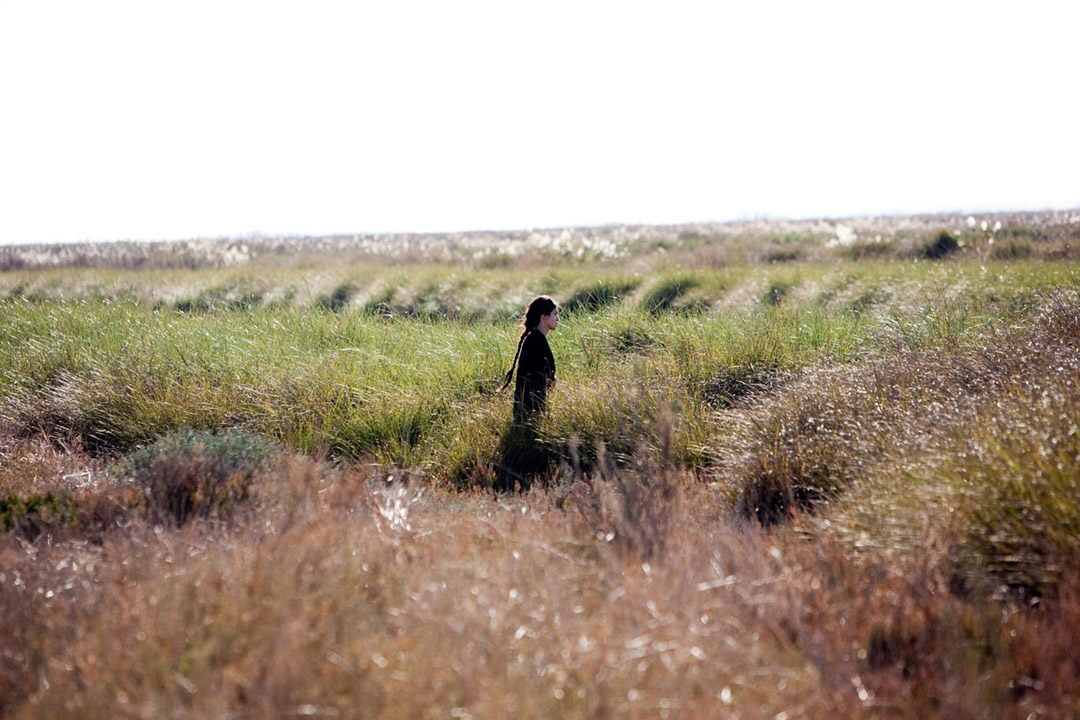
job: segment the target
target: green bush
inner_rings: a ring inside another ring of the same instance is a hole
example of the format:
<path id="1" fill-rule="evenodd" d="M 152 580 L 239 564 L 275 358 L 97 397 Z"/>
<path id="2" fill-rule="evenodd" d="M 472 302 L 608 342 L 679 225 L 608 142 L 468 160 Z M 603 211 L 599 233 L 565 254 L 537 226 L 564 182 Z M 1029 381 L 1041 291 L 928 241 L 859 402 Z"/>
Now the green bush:
<path id="1" fill-rule="evenodd" d="M 56 495 L 50 492 L 43 495 L 35 494 L 25 497 L 17 495 L 9 495 L 0 499 L 0 526 L 5 531 L 18 533 L 32 538 L 36 537 L 47 528 L 69 524 L 74 519 L 74 505 L 70 498 Z"/>
<path id="2" fill-rule="evenodd" d="M 959 242 L 952 234 L 947 231 L 943 231 L 929 241 L 922 247 L 921 254 L 922 258 L 935 260 L 942 259 L 956 252 L 959 248 Z"/>
<path id="3" fill-rule="evenodd" d="M 253 478 L 280 450 L 261 436 L 237 429 L 230 429 L 218 434 L 184 428 L 160 438 L 152 444 L 130 453 L 121 463 L 118 473 L 121 477 L 128 477 L 141 488 L 147 513 L 154 522 L 171 521 L 180 525 L 195 517 L 224 517 L 231 513 L 237 503 L 248 498 Z"/>

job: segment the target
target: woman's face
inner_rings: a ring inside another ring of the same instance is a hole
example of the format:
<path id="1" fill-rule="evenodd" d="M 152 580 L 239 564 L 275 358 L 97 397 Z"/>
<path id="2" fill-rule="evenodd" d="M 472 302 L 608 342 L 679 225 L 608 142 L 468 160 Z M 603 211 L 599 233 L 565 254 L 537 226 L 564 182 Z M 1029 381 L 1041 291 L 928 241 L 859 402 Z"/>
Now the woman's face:
<path id="1" fill-rule="evenodd" d="M 556 307 L 551 313 L 540 316 L 539 327 L 545 334 L 550 331 L 556 328 L 559 320 L 558 313 L 558 308 Z"/>

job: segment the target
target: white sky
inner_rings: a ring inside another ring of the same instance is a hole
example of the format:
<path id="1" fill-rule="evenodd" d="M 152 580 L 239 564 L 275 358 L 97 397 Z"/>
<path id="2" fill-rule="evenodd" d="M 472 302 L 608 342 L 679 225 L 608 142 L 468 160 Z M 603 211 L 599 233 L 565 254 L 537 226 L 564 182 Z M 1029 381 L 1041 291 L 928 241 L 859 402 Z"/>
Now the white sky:
<path id="1" fill-rule="evenodd" d="M 230 0 L 118 1 L 0 0 L 0 243 L 93 239 L 155 239 L 244 235 L 490 229 L 946 211 L 1080 208 L 1080 2 L 890 1 L 713 2 L 394 0 L 382 2 Z"/>

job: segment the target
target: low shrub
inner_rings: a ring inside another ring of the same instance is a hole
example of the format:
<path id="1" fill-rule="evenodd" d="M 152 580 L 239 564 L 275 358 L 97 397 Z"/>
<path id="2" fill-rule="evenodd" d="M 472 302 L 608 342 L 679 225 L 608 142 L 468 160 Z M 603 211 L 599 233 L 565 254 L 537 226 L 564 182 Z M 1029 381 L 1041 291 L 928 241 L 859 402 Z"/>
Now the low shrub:
<path id="1" fill-rule="evenodd" d="M 153 522 L 171 522 L 182 524 L 195 517 L 223 517 L 230 514 L 237 503 L 248 498 L 254 476 L 278 453 L 278 448 L 262 437 L 235 428 L 218 434 L 185 428 L 160 438 L 154 443 L 130 453 L 121 463 L 118 472 L 122 477 L 128 477 L 141 488 L 146 512 Z"/>
<path id="2" fill-rule="evenodd" d="M 69 497 L 50 493 L 43 494 L 34 494 L 26 496 L 9 495 L 0 499 L 0 526 L 4 531 L 17 533 L 32 538 L 37 537 L 45 528 L 69 524 L 75 516 L 74 504 Z"/>
<path id="3" fill-rule="evenodd" d="M 923 245 L 921 249 L 920 254 L 924 259 L 937 260 L 945 258 L 959 250 L 959 240 L 947 231 L 942 231 Z"/>

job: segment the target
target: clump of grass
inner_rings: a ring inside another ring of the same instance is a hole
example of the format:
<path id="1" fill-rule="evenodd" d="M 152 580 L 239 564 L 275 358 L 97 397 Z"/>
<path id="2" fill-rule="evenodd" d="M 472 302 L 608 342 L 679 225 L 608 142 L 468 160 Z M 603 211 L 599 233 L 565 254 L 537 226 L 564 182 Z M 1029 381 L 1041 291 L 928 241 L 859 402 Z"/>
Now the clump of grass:
<path id="1" fill-rule="evenodd" d="M 767 250 L 764 257 L 764 261 L 769 264 L 793 263 L 803 260 L 805 256 L 805 251 L 799 247 L 774 247 Z"/>
<path id="2" fill-rule="evenodd" d="M 995 243 L 991 251 L 991 257 L 996 260 L 1008 261 L 1023 260 L 1030 259 L 1034 253 L 1034 248 L 1030 242 L 1026 242 L 1014 240 L 1007 240 L 1009 241 Z"/>
<path id="3" fill-rule="evenodd" d="M 958 390 L 978 381 L 978 371 L 965 365 L 962 359 L 942 363 L 939 350 L 917 351 L 908 349 L 853 365 L 808 370 L 775 395 L 729 417 L 733 431 L 721 454 L 738 459 L 731 466 L 736 472 L 740 512 L 767 525 L 786 520 L 802 512 L 817 511 L 858 482 L 872 475 L 878 465 L 890 466 L 898 446 L 911 454 L 926 449 L 940 426 L 955 420 L 970 396 Z"/>
<path id="4" fill-rule="evenodd" d="M 364 406 L 348 413 L 334 426 L 325 428 L 326 436 L 334 453 L 350 458 L 376 457 L 385 462 L 410 464 L 413 453 L 438 419 L 438 398 L 399 395 L 374 398 Z"/>
<path id="5" fill-rule="evenodd" d="M 630 327 L 624 327 L 614 331 L 609 339 L 609 345 L 612 351 L 619 354 L 645 353 L 657 343 L 656 339 L 646 331 Z"/>
<path id="6" fill-rule="evenodd" d="M 943 259 L 957 252 L 960 248 L 959 242 L 953 234 L 947 231 L 942 231 L 929 240 L 924 243 L 920 250 L 920 256 L 926 259 L 935 260 Z"/>
<path id="7" fill-rule="evenodd" d="M 608 459 L 603 444 L 599 447 L 592 477 L 586 478 L 582 475 L 576 442 L 571 445 L 570 459 L 573 473 L 564 503 L 576 511 L 593 534 L 639 560 L 656 562 L 665 556 L 666 544 L 676 535 L 676 525 L 682 513 L 683 486 L 690 478 L 680 469 L 675 449 L 677 431 L 675 420 L 665 408 L 657 424 L 659 447 L 640 445 L 630 464 L 617 469 Z"/>
<path id="8" fill-rule="evenodd" d="M 242 286 L 221 286 L 202 291 L 193 297 L 179 299 L 172 303 L 173 310 L 183 313 L 198 313 L 240 311 L 249 310 L 258 306 L 262 303 L 264 295 L 262 291 Z"/>
<path id="9" fill-rule="evenodd" d="M 782 304 L 789 295 L 794 286 L 793 282 L 782 280 L 776 280 L 770 284 L 768 288 L 762 296 L 762 302 L 767 305 L 772 306 L 778 306 Z"/>
<path id="10" fill-rule="evenodd" d="M 162 437 L 153 443 L 130 453 L 119 466 L 118 473 L 141 488 L 145 502 L 145 509 L 153 521 L 182 524 L 195 517 L 227 517 L 237 504 L 249 498 L 253 478 L 277 452 L 277 448 L 262 438 L 242 430 L 232 429 L 220 433 L 202 432 L 185 428 Z"/>
<path id="11" fill-rule="evenodd" d="M 1080 446 L 1073 409 L 1080 403 L 1080 332 L 1080 308 L 1074 304 L 1057 305 L 1038 327 L 1020 336 L 1020 342 L 987 358 L 1002 391 L 981 406 L 957 432 L 956 447 L 941 468 L 951 480 L 965 514 L 970 541 L 964 553 L 972 568 L 1026 596 L 1056 592 L 1068 570 L 1080 559 Z"/>
<path id="12" fill-rule="evenodd" d="M 1070 408 L 1080 402 L 1080 319 L 1075 303 L 1051 296 L 1045 316 L 1032 328 L 998 335 L 994 344 L 978 350 L 966 347 L 905 349 L 844 367 L 813 369 L 754 404 L 724 416 L 729 433 L 719 448 L 721 474 L 734 484 L 738 511 L 767 525 L 789 521 L 805 513 L 826 514 L 839 526 L 839 517 L 859 518 L 854 536 L 878 535 L 883 546 L 909 549 L 918 537 L 926 504 L 947 506 L 958 537 L 952 559 L 957 577 L 1028 597 L 1058 591 L 1066 565 L 1080 560 L 1080 486 L 1079 445 Z"/>
<path id="13" fill-rule="evenodd" d="M 358 290 L 357 285 L 350 281 L 345 281 L 333 288 L 328 294 L 319 296 L 315 301 L 316 306 L 333 312 L 338 313 L 344 310 Z"/>
<path id="14" fill-rule="evenodd" d="M 103 486 L 73 491 L 37 493 L 26 495 L 10 495 L 0 499 L 0 529 L 26 540 L 33 541 L 44 535 L 50 541 L 102 542 L 109 531 L 122 525 L 141 503 L 138 495 L 113 486 Z"/>
<path id="15" fill-rule="evenodd" d="M 726 409 L 737 403 L 775 391 L 784 380 L 784 372 L 774 363 L 763 365 L 752 364 L 720 367 L 713 376 L 701 383 L 700 395 L 705 404 L 712 409 L 718 410 Z"/>
<path id="16" fill-rule="evenodd" d="M 388 287 L 379 293 L 375 294 L 364 303 L 363 308 L 364 312 L 378 316 L 389 317 L 393 317 L 393 301 L 397 291 L 396 287 Z"/>
<path id="17" fill-rule="evenodd" d="M 635 290 L 638 285 L 638 280 L 618 280 L 605 282 L 602 280 L 574 291 L 560 306 L 567 312 L 589 311 L 593 312 L 618 302 Z"/>
<path id="18" fill-rule="evenodd" d="M 648 290 L 640 300 L 640 307 L 649 313 L 657 313 L 674 308 L 678 300 L 690 290 L 700 285 L 700 280 L 692 275 L 685 274 L 670 277 L 661 281 Z"/>
<path id="19" fill-rule="evenodd" d="M 896 253 L 894 243 L 886 240 L 860 240 L 842 248 L 840 254 L 849 260 L 857 262 L 873 260 L 882 260 Z"/>

